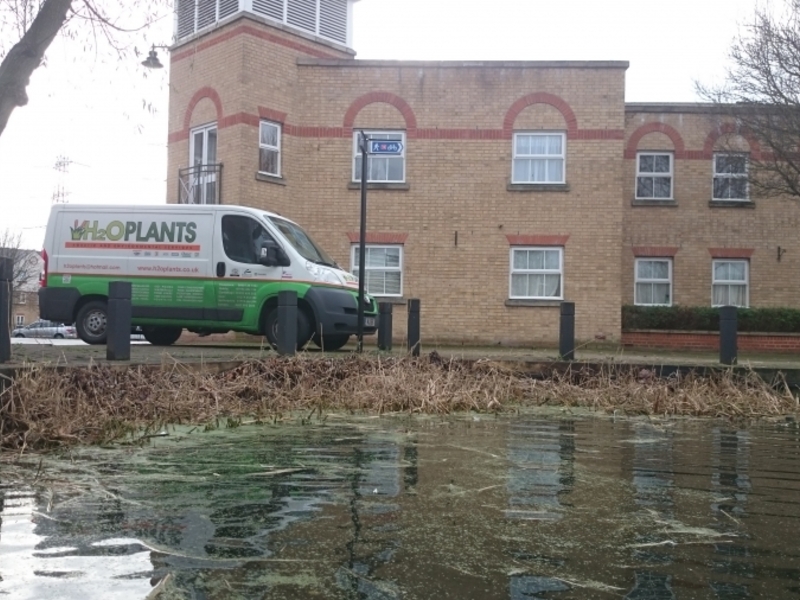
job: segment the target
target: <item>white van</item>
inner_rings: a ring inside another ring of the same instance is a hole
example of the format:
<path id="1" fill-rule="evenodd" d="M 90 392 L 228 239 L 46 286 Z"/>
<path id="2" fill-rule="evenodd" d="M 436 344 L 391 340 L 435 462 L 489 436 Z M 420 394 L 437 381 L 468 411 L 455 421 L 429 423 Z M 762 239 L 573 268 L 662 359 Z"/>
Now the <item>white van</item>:
<path id="1" fill-rule="evenodd" d="M 131 281 L 133 325 L 141 327 L 147 340 L 159 346 L 175 343 L 184 328 L 201 334 L 237 331 L 266 336 L 273 348 L 277 343 L 277 292 L 294 289 L 298 297 L 298 348 L 311 341 L 327 350 L 340 349 L 358 329 L 358 279 L 340 268 L 299 225 L 276 214 L 247 207 L 227 205 L 175 205 L 146 206 L 54 204 L 47 226 L 43 254 L 45 270 L 39 295 L 41 318 L 75 324 L 79 338 L 90 344 L 105 344 L 108 289 L 110 281 Z M 373 334 L 377 328 L 377 303 L 365 294 L 364 334 Z"/>

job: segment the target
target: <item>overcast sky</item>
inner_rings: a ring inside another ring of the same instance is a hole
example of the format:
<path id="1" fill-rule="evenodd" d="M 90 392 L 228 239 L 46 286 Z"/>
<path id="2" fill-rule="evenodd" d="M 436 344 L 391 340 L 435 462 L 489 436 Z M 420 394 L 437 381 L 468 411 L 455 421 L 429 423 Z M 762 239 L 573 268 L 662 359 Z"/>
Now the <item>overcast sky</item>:
<path id="1" fill-rule="evenodd" d="M 673 0 L 658 2 L 623 0 L 558 0 L 493 0 L 489 2 L 457 2 L 453 0 L 359 0 L 354 9 L 354 47 L 360 59 L 451 60 L 623 60 L 631 62 L 626 75 L 626 100 L 630 102 L 697 102 L 693 87 L 695 81 L 720 82 L 730 44 L 742 24 L 752 15 L 757 0 Z M 30 82 L 28 106 L 16 110 L 0 140 L 0 232 L 7 227 L 24 232 L 24 246 L 40 249 L 45 225 L 54 194 L 62 188 L 68 202 L 162 203 L 166 200 L 167 71 L 147 71 L 132 60 L 128 65 L 86 54 L 65 40 L 56 40 L 48 54 L 48 66 L 38 69 Z M 167 19 L 152 30 L 152 43 L 170 43 L 173 25 Z M 65 174 L 56 170 L 55 165 L 62 155 L 71 161 Z M 169 63 L 162 50 L 162 62 Z"/>

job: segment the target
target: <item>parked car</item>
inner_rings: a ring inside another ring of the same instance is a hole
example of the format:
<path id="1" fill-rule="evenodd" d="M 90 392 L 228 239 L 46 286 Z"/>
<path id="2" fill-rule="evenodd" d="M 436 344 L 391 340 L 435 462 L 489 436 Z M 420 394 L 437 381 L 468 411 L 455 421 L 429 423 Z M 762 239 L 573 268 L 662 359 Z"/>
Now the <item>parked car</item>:
<path id="1" fill-rule="evenodd" d="M 12 330 L 11 335 L 18 338 L 45 338 L 68 339 L 73 339 L 77 337 L 75 327 L 65 325 L 61 323 L 41 319 L 25 326 L 16 328 Z"/>

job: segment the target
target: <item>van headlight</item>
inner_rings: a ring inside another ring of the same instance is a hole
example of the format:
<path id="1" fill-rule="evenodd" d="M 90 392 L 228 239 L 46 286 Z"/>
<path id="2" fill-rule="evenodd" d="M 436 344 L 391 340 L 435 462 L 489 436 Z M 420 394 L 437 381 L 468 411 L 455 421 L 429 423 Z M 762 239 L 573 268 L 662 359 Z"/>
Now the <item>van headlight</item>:
<path id="1" fill-rule="evenodd" d="M 344 285 L 344 282 L 337 272 L 333 270 L 311 262 L 307 261 L 306 266 L 307 270 L 311 274 L 315 281 L 336 285 Z"/>

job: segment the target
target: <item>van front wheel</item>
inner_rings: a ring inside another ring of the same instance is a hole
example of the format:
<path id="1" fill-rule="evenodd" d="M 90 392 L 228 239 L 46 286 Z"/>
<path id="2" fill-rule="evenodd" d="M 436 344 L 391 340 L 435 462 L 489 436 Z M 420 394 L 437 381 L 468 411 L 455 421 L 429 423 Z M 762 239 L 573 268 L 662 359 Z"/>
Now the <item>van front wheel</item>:
<path id="1" fill-rule="evenodd" d="M 321 337 L 316 333 L 312 339 L 312 340 L 316 346 L 325 351 L 335 351 L 340 349 L 346 345 L 350 338 L 350 334 L 326 335 Z"/>
<path id="2" fill-rule="evenodd" d="M 299 308 L 297 310 L 297 348 L 302 349 L 311 340 L 313 333 L 311 323 L 305 311 Z M 278 345 L 278 308 L 276 307 L 270 310 L 265 319 L 264 326 L 264 333 L 270 345 L 273 349 L 277 349 Z"/>
<path id="3" fill-rule="evenodd" d="M 182 333 L 182 328 L 178 327 L 174 327 L 142 326 L 142 332 L 144 337 L 151 345 L 158 346 L 169 346 L 176 342 L 180 337 Z"/>
<path id="4" fill-rule="evenodd" d="M 90 345 L 105 344 L 107 336 L 107 302 L 100 300 L 95 300 L 87 303 L 78 311 L 75 324 L 78 335 L 82 341 Z"/>

